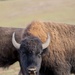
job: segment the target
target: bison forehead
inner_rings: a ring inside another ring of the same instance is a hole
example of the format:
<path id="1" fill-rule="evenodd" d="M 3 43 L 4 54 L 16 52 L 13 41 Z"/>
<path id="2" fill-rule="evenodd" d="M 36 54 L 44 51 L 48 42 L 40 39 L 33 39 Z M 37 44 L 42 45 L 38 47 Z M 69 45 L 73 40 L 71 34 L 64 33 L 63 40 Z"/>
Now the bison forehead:
<path id="1" fill-rule="evenodd" d="M 40 51 L 38 50 L 42 49 L 42 42 L 37 38 L 28 38 L 24 39 L 21 43 L 21 46 L 27 50 L 32 51 Z"/>
<path id="2" fill-rule="evenodd" d="M 23 42 L 28 44 L 31 43 L 29 44 L 33 43 L 34 45 L 40 43 L 41 43 L 41 41 L 38 37 L 31 35 L 26 37 L 25 38 L 23 41 Z"/>
<path id="3" fill-rule="evenodd" d="M 24 44 L 29 46 L 32 45 L 30 46 L 41 44 L 41 41 L 37 38 L 31 38 L 33 39 L 28 38 L 26 40 L 25 38 L 22 42 L 22 44 Z"/>

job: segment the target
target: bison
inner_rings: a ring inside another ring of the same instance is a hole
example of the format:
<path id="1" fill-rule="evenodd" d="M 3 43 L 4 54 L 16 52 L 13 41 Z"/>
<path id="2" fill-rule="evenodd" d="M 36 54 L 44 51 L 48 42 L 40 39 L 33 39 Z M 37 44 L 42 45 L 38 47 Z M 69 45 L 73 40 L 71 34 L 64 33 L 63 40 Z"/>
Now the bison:
<path id="1" fill-rule="evenodd" d="M 22 73 L 24 75 L 70 75 L 70 73 L 75 73 L 75 41 L 75 26 L 73 25 L 58 23 L 50 22 L 46 22 L 34 21 L 27 26 L 29 27 L 23 28 L 6 28 L 2 30 L 0 27 L 0 35 L 1 33 L 0 38 L 0 66 L 2 67 L 6 67 L 11 65 L 17 61 L 19 61 L 21 69 L 20 73 Z"/>
<path id="2" fill-rule="evenodd" d="M 24 30 L 23 31 L 21 39 L 21 42 L 19 43 L 17 43 L 15 37 L 15 33 L 13 33 L 12 40 L 12 42 L 15 48 L 18 49 L 18 55 L 21 68 L 22 74 L 25 75 L 33 74 L 34 75 L 48 75 L 46 74 L 53 75 L 70 75 L 71 72 L 75 73 L 75 40 L 74 42 L 75 38 L 75 26 L 73 25 L 57 23 L 49 22 L 39 22 L 35 21 L 37 22 L 33 22 Z"/>

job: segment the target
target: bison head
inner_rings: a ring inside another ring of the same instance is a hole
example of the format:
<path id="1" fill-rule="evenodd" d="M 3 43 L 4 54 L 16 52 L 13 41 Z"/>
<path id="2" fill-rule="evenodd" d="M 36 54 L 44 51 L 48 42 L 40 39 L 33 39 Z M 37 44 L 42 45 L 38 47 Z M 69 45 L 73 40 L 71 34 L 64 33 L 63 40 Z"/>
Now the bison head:
<path id="1" fill-rule="evenodd" d="M 22 74 L 25 75 L 39 75 L 39 71 L 41 66 L 42 56 L 42 55 L 44 51 L 45 49 L 46 51 L 46 49 L 49 45 L 50 41 L 50 37 L 48 34 L 48 38 L 44 44 L 42 44 L 41 40 L 38 38 L 34 36 L 30 36 L 24 37 L 26 38 L 22 40 L 20 44 L 16 42 L 15 37 L 15 33 L 13 33 L 12 40 L 12 42 L 15 48 L 18 49 L 19 58 L 19 62 L 21 67 Z"/>

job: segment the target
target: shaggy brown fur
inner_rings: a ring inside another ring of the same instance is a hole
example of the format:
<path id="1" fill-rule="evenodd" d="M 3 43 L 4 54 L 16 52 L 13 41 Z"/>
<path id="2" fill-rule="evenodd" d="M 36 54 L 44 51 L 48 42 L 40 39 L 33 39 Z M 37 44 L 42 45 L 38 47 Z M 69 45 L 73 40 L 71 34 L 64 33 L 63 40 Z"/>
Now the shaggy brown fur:
<path id="1" fill-rule="evenodd" d="M 46 66 L 44 67 L 50 69 L 57 75 L 69 75 L 69 72 L 75 72 L 75 27 L 74 25 L 64 24 L 59 23 L 47 22 L 39 22 L 35 21 L 37 22 L 32 22 L 27 28 L 24 32 L 23 35 L 23 39 L 25 36 L 29 36 L 26 34 L 30 34 L 29 33 L 33 35 L 38 37 L 39 38 L 40 38 L 43 43 L 45 42 L 47 38 L 47 34 L 49 33 L 51 38 L 50 47 L 49 45 L 48 50 L 49 54 L 48 52 L 47 54 L 43 56 L 43 59 L 42 66 Z M 57 73 L 59 74 L 56 74 Z"/>

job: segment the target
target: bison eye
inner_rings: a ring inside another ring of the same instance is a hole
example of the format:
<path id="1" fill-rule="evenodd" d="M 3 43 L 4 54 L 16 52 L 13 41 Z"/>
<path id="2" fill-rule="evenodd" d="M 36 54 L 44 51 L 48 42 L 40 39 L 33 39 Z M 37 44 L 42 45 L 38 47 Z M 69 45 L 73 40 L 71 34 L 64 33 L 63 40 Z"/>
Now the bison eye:
<path id="1" fill-rule="evenodd" d="M 41 54 L 38 54 L 39 59 L 41 56 Z"/>

